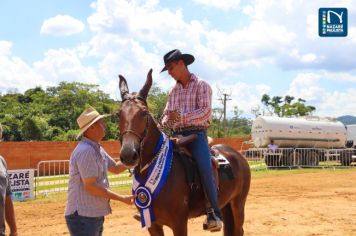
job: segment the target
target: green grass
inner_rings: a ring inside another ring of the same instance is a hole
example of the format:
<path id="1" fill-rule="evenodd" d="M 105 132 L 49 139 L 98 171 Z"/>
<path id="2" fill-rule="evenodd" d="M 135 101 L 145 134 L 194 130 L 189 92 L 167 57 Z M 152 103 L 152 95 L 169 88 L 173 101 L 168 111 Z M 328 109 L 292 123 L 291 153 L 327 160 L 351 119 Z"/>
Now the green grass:
<path id="1" fill-rule="evenodd" d="M 295 169 L 267 169 L 263 169 L 256 171 L 251 171 L 252 180 L 253 179 L 264 178 L 274 176 L 278 176 L 293 175 L 309 173 L 318 173 L 323 172 L 334 173 L 338 173 L 355 172 L 356 170 L 355 168 L 305 168 L 301 169 L 297 168 Z"/>

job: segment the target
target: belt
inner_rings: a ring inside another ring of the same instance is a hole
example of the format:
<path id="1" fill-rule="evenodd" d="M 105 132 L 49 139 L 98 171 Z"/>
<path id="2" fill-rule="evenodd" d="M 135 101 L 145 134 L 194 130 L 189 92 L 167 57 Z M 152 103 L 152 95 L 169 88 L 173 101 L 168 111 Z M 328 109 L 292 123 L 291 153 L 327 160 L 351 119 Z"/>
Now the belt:
<path id="1" fill-rule="evenodd" d="M 174 129 L 174 132 L 192 131 L 206 131 L 207 129 L 207 127 L 203 126 L 189 126 L 187 127 L 183 127 Z"/>

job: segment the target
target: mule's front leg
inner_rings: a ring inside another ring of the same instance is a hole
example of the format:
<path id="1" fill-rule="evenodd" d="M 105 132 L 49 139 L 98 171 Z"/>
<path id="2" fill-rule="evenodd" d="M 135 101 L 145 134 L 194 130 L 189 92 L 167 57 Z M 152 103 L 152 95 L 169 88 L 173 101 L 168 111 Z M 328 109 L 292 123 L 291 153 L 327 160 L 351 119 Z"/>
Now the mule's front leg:
<path id="1" fill-rule="evenodd" d="M 184 219 L 180 220 L 179 221 L 179 222 L 172 227 L 172 229 L 174 236 L 185 236 L 189 235 L 187 233 L 187 226 L 188 220 L 182 220 Z"/>
<path id="2" fill-rule="evenodd" d="M 151 236 L 164 236 L 163 226 L 161 225 L 155 224 L 153 223 L 149 229 L 148 227 L 148 230 Z"/>

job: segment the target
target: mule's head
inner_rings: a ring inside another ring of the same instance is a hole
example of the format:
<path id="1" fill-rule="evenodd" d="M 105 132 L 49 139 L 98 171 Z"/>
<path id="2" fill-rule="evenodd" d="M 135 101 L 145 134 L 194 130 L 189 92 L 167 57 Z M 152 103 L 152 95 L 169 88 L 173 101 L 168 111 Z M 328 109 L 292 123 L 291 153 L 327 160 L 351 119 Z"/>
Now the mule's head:
<path id="1" fill-rule="evenodd" d="M 129 93 L 129 91 L 126 80 L 123 76 L 119 75 L 120 80 L 119 83 L 122 101 L 121 106 L 119 112 L 119 125 L 121 145 L 120 158 L 121 162 L 126 166 L 130 168 L 137 166 L 140 160 L 140 156 L 142 145 L 148 131 L 149 121 L 150 118 L 147 106 L 146 101 L 147 96 L 152 84 L 152 69 L 148 72 L 145 85 L 142 88 L 139 93 Z"/>

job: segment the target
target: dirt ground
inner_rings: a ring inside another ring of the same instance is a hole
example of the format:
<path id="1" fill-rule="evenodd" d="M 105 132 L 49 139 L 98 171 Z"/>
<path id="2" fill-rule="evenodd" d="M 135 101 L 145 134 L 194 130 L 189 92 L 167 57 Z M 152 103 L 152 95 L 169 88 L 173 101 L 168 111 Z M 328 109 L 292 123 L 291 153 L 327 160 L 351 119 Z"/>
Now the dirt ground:
<path id="1" fill-rule="evenodd" d="M 339 171 L 325 170 L 312 173 L 295 173 L 279 175 L 272 175 L 265 177 L 256 177 L 252 179 L 251 188 L 246 206 L 245 235 L 255 235 L 277 236 L 306 235 L 315 236 L 324 235 L 341 236 L 356 235 L 356 169 Z M 17 218 L 19 235 L 68 235 L 63 215 L 65 204 L 65 196 L 57 200 L 52 200 L 38 200 L 30 202 L 15 203 L 15 210 L 17 214 Z M 122 236 L 131 235 L 140 236 L 149 234 L 140 228 L 140 223 L 131 218 L 136 208 L 118 203 L 112 203 L 113 213 L 105 219 L 104 236 L 118 235 Z M 189 220 L 189 235 L 199 236 L 212 235 L 222 235 L 222 232 L 215 233 L 203 232 L 202 227 L 203 217 Z M 169 229 L 165 228 L 166 235 L 173 235 Z"/>

